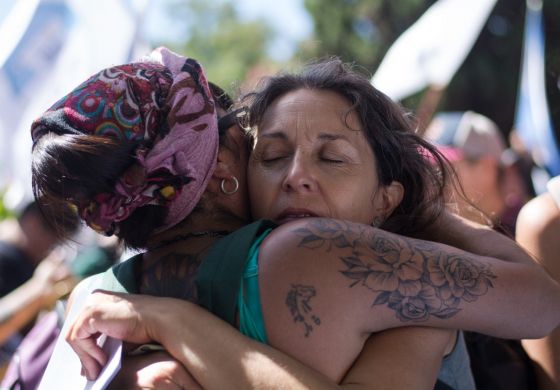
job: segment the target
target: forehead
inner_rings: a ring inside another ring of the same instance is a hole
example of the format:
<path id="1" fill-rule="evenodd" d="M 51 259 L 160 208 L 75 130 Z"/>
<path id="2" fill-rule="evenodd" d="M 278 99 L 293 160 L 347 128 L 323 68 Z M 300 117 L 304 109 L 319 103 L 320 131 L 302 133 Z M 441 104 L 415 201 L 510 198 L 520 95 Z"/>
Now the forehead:
<path id="1" fill-rule="evenodd" d="M 313 128 L 319 126 L 323 130 L 338 128 L 339 129 L 350 128 L 354 130 L 361 130 L 362 128 L 358 116 L 355 111 L 351 110 L 351 104 L 346 98 L 335 92 L 327 90 L 305 89 L 300 89 L 286 93 L 276 99 L 268 108 L 265 112 L 261 125 L 265 129 L 270 125 L 286 123 L 294 124 L 295 121 L 298 124 L 305 123 L 307 127 Z"/>

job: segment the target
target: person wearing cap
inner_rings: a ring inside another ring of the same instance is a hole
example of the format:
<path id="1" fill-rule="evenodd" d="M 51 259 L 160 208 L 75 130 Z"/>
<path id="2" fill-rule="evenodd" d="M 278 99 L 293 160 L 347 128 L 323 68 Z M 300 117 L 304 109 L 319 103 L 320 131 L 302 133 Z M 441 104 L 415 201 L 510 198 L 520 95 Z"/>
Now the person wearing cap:
<path id="1" fill-rule="evenodd" d="M 452 165 L 457 175 L 458 182 L 452 185 L 448 196 L 451 205 L 462 216 L 480 223 L 491 223 L 496 230 L 514 237 L 517 214 L 528 197 L 516 167 L 515 154 L 507 148 L 503 136 L 494 122 L 485 116 L 471 111 L 464 112 L 441 112 L 434 117 L 425 134 L 426 138 L 435 144 Z M 471 332 L 465 332 L 465 337 L 470 356 L 472 370 L 478 388 L 532 389 L 535 385 L 535 375 L 527 355 L 523 350 L 518 340 L 505 340 Z"/>
<path id="2" fill-rule="evenodd" d="M 497 238 L 484 256 L 468 255 L 439 244 L 416 241 L 366 225 L 318 218 L 298 218 L 277 228 L 272 222 L 260 221 L 248 225 L 245 174 L 248 153 L 243 132 L 236 126 L 223 130 L 230 143 L 221 143 L 212 97 L 199 63 L 160 49 L 158 61 L 131 64 L 102 71 L 53 106 L 33 125 L 35 189 L 49 194 L 53 200 L 75 203 L 84 222 L 97 230 L 123 238 L 127 244 L 149 250 L 112 269 L 113 276 L 133 281 L 126 291 L 177 297 L 197 302 L 207 296 L 197 272 L 206 276 L 210 287 L 220 290 L 223 284 L 230 284 L 232 260 L 241 258 L 242 267 L 250 257 L 269 269 L 263 287 L 295 276 L 313 275 L 330 294 L 314 296 L 314 288 L 297 284 L 288 304 L 283 289 L 266 287 L 263 291 L 275 294 L 282 322 L 272 321 L 276 333 L 294 328 L 307 331 L 282 333 L 294 337 L 291 347 L 302 348 L 303 360 L 337 383 L 360 352 L 367 334 L 420 319 L 423 325 L 460 327 L 464 325 L 506 334 L 540 334 L 558 323 L 560 312 L 547 315 L 545 323 L 524 323 L 518 307 L 542 314 L 532 294 L 542 289 L 560 294 L 559 287 L 515 245 Z M 199 307 L 179 299 L 96 293 L 90 299 L 108 298 L 110 302 L 145 299 L 156 304 L 149 307 L 147 320 L 164 321 L 152 328 L 172 343 L 154 337 L 191 370 L 197 381 L 206 387 L 205 380 L 220 387 L 247 387 L 248 375 L 258 375 L 262 370 L 245 369 L 233 376 L 219 377 L 217 372 L 238 367 L 247 354 L 223 354 L 223 350 L 240 344 L 221 341 L 223 336 L 196 336 L 183 320 L 177 321 L 183 306 L 195 311 L 183 319 L 191 322 L 203 315 Z M 67 338 L 83 360 L 87 378 L 97 377 L 103 358 L 94 340 L 105 316 L 90 322 L 91 301 L 70 327 Z M 368 203 L 371 213 L 359 212 L 374 224 L 376 213 L 389 215 L 395 199 L 399 201 L 399 184 L 393 185 L 394 195 L 387 192 L 388 184 L 375 185 L 372 163 L 361 163 L 360 169 L 370 169 L 366 188 L 363 176 L 346 176 L 368 201 L 375 186 L 379 209 Z M 382 112 L 387 107 L 400 114 L 383 119 L 399 121 L 399 136 L 419 144 L 400 109 L 374 90 L 366 78 L 358 78 L 360 88 L 368 94 L 364 102 Z M 195 335 L 193 341 L 207 353 L 212 341 L 219 343 L 218 359 L 201 365 L 182 355 L 185 338 Z M 446 276 L 448 262 L 469 268 L 475 284 L 452 291 Z M 347 134 L 340 112 L 348 114 L 349 103 L 334 93 L 324 92 L 314 96 L 332 102 L 335 130 Z M 353 132 L 350 146 L 360 148 L 354 152 L 371 162 L 374 152 L 364 143 L 360 132 Z M 249 322 L 240 302 L 238 313 L 235 305 L 226 307 L 233 325 L 263 326 Z M 401 379 L 428 362 L 431 342 L 420 358 L 395 380 Z M 361 256 L 367 256 L 364 273 L 350 270 L 340 278 L 340 259 L 345 258 L 347 268 L 358 267 Z M 260 289 L 248 281 L 252 288 L 234 290 L 227 298 L 253 297 Z M 317 301 L 326 306 L 323 321 L 309 313 Z M 309 236 L 303 243 L 324 240 L 328 248 L 302 245 L 298 232 Z M 348 278 L 360 278 L 372 274 L 355 289 L 348 287 Z M 372 307 L 372 297 L 362 290 L 395 292 L 381 295 Z M 280 362 L 281 367 L 294 363 L 286 356 L 279 358 L 277 350 L 271 362 Z M 427 174 L 431 172 L 423 154 L 414 156 Z M 217 264 L 222 279 L 212 279 L 213 272 L 202 272 Z M 477 230 L 479 247 L 492 232 Z M 513 263 L 486 257 L 498 251 Z M 302 370 L 286 379 L 293 383 L 302 379 Z M 337 350 L 336 356 L 324 353 L 324 344 Z M 247 269 L 247 279 L 256 280 L 255 268 Z M 335 164 L 313 159 L 330 171 Z M 315 328 L 315 334 L 326 332 L 325 337 L 306 337 Z M 445 295 L 434 297 L 435 282 Z M 522 294 L 513 288 L 528 282 Z M 391 141 L 384 151 L 402 145 Z M 385 137 L 395 128 L 386 123 Z M 337 61 L 330 64 L 336 70 L 343 69 Z M 203 332 L 213 332 L 213 327 L 202 327 Z M 138 335 L 136 342 L 151 341 Z M 319 63 L 315 71 L 325 76 Z M 350 120 L 360 122 L 352 111 Z M 301 317 L 286 318 L 301 311 Z M 460 225 L 471 232 L 471 224 Z M 410 175 L 418 182 L 422 175 Z M 405 149 L 417 153 L 419 147 Z M 376 264 L 381 258 L 390 263 Z M 225 364 L 226 355 L 234 361 Z"/>
<path id="3" fill-rule="evenodd" d="M 520 208 L 528 199 L 527 191 L 516 166 L 516 158 L 514 152 L 507 148 L 502 134 L 495 123 L 487 117 L 472 111 L 463 112 L 441 112 L 436 115 L 426 130 L 425 137 L 436 145 L 443 154 L 451 163 L 456 172 L 460 185 L 454 185 L 448 200 L 456 207 L 459 214 L 476 222 L 486 223 L 488 217 L 496 229 L 511 236 L 515 234 L 515 221 Z"/>
<path id="4" fill-rule="evenodd" d="M 556 280 L 560 280 L 560 263 L 559 259 L 560 245 L 560 176 L 556 176 L 547 183 L 547 191 L 527 203 L 521 210 L 517 223 L 516 240 L 539 260 L 547 269 Z M 549 335 L 542 339 L 530 340 L 523 340 L 523 346 L 535 364 L 539 388 L 543 390 L 551 390 L 560 388 L 560 328 L 558 328 Z"/>

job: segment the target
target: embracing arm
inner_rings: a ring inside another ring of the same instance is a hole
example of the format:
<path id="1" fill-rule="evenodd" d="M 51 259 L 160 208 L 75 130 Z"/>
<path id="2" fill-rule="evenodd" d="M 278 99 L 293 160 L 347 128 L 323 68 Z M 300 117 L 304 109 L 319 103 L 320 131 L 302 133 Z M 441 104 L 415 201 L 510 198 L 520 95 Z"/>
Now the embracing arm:
<path id="1" fill-rule="evenodd" d="M 360 351 L 367 334 L 384 329 L 408 325 L 420 325 L 472 330 L 502 337 L 541 337 L 560 323 L 560 286 L 539 266 L 533 263 L 510 263 L 493 258 L 474 255 L 445 245 L 402 237 L 364 225 L 323 219 L 305 219 L 281 226 L 265 240 L 261 248 L 259 282 L 268 287 L 261 290 L 263 312 L 270 344 L 325 372 L 340 374 L 340 367 Z M 299 338 L 294 336 L 295 331 L 301 333 Z"/>
<path id="2" fill-rule="evenodd" d="M 121 360 L 121 368 L 115 377 L 107 388 L 107 390 L 119 390 L 123 389 L 132 390 L 143 390 L 147 389 L 170 390 L 180 389 L 199 390 L 203 389 L 194 379 L 181 363 L 164 351 L 157 351 L 137 356 L 129 356 Z"/>
<path id="3" fill-rule="evenodd" d="M 560 252 L 560 211 L 550 194 L 544 194 L 534 199 L 524 206 L 518 218 L 517 229 L 517 241 L 537 258 L 556 280 L 560 280 L 560 260 L 558 256 Z M 539 380 L 539 388 L 546 389 L 556 389 L 560 384 L 560 328 L 557 328 L 544 338 L 535 340 L 523 340 L 523 346 L 530 356 L 537 364 L 537 376 Z"/>
<path id="4" fill-rule="evenodd" d="M 95 337 L 99 332 L 134 343 L 143 343 L 154 341 L 161 343 L 172 356 L 182 363 L 204 388 L 242 388 L 259 387 L 266 388 L 266 384 L 276 388 L 281 384 L 288 389 L 325 388 L 338 387 L 320 374 L 272 348 L 244 336 L 228 324 L 192 303 L 178 299 L 114 293 L 96 292 L 90 296 L 84 308 L 66 336 L 67 340 L 78 354 L 86 371 L 86 376 L 91 379 L 97 376 L 106 359 L 102 351 L 95 343 Z"/>
<path id="5" fill-rule="evenodd" d="M 442 243 L 478 255 L 491 257 L 510 262 L 518 263 L 533 264 L 533 260 L 515 241 L 485 225 L 480 224 L 459 216 L 448 211 L 443 211 L 439 218 L 429 227 L 416 238 Z"/>
<path id="6" fill-rule="evenodd" d="M 424 327 L 403 327 L 384 331 L 370 335 L 358 357 L 341 382 L 341 386 L 347 389 L 357 390 L 362 389 L 418 389 L 433 390 L 436 382 L 443 357 L 454 345 L 456 331 Z"/>
<path id="7" fill-rule="evenodd" d="M 95 377 L 106 360 L 100 349 L 92 342 L 98 331 L 119 338 L 140 344 L 153 340 L 161 343 L 173 357 L 180 361 L 204 388 L 284 388 L 288 389 L 331 388 L 378 388 L 407 389 L 412 382 L 418 389 L 431 389 L 436 379 L 442 354 L 450 336 L 434 329 L 420 328 L 400 329 L 381 333 L 369 339 L 362 354 L 339 386 L 323 375 L 275 349 L 247 338 L 229 325 L 198 306 L 182 300 L 158 297 L 97 292 L 89 297 L 86 306 L 67 335 L 67 339 L 80 357 L 90 379 Z M 399 368 L 404 366 L 408 369 L 402 373 Z M 423 349 L 427 345 L 431 346 L 429 350 Z M 150 380 L 144 374 L 144 381 Z"/>

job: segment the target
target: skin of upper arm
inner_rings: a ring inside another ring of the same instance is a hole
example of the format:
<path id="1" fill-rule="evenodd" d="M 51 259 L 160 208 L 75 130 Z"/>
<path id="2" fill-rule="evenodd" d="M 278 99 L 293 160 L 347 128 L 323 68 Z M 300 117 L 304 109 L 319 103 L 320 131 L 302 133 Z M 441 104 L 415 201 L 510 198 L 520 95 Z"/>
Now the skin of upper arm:
<path id="1" fill-rule="evenodd" d="M 546 268 L 553 278 L 560 281 L 560 260 L 557 255 L 560 251 L 560 211 L 550 194 L 544 194 L 534 199 L 525 205 L 518 218 L 516 233 L 516 239 L 523 246 Z M 560 327 L 544 338 L 535 340 L 523 340 L 524 347 L 537 366 L 536 370 L 540 389 L 555 389 L 560 383 Z"/>
<path id="2" fill-rule="evenodd" d="M 343 245 L 338 250 L 329 241 L 307 235 L 303 237 L 292 234 L 293 229 L 279 228 L 269 235 L 260 248 L 259 261 L 259 281 L 263 313 L 269 343 L 273 346 L 321 372 L 334 381 L 338 383 L 359 354 L 371 332 L 377 327 L 384 329 L 398 325 L 399 321 L 394 311 L 383 305 L 373 305 L 376 293 L 368 288 L 375 288 L 376 282 L 362 286 L 352 282 L 342 273 L 344 264 L 341 260 L 351 258 L 359 248 Z M 315 249 L 311 251 L 301 245 L 302 241 Z M 352 240 L 352 233 L 347 233 L 346 238 Z M 440 360 L 441 353 L 435 352 Z M 402 330 L 405 335 L 409 330 Z"/>
<path id="3" fill-rule="evenodd" d="M 433 389 L 436 381 L 447 346 L 455 340 L 454 331 L 424 327 L 407 327 L 388 330 L 373 334 L 369 337 L 362 351 L 342 381 L 341 386 L 346 389 L 358 390 L 375 388 L 380 390 L 385 389 Z"/>
<path id="4" fill-rule="evenodd" d="M 285 231 L 279 228 L 269 235 L 260 248 L 259 259 L 259 284 L 263 314 L 269 344 L 275 348 L 294 357 L 303 363 L 319 371 L 335 382 L 339 382 L 362 348 L 368 334 L 358 328 L 364 323 L 363 319 L 357 320 L 359 302 L 353 302 L 353 291 L 348 289 L 345 281 L 337 275 L 336 263 L 328 256 L 323 257 L 298 247 L 295 238 L 284 235 Z"/>
<path id="5" fill-rule="evenodd" d="M 264 319 L 271 344 L 335 379 L 341 379 L 343 366 L 354 360 L 370 332 L 408 325 L 433 326 L 477 331 L 499 337 L 537 337 L 558 323 L 560 311 L 550 309 L 557 307 L 560 290 L 537 265 L 512 263 L 475 255 L 441 244 L 406 238 L 364 225 L 318 218 L 309 218 L 283 225 L 273 231 L 263 243 L 259 257 L 259 279 Z M 533 321 L 534 315 L 539 315 L 542 321 Z"/>
<path id="6" fill-rule="evenodd" d="M 516 231 L 516 240 L 534 256 L 549 272 L 553 278 L 560 281 L 560 262 L 557 257 L 560 250 L 560 211 L 553 199 L 549 194 L 544 194 L 527 203 L 519 214 Z"/>

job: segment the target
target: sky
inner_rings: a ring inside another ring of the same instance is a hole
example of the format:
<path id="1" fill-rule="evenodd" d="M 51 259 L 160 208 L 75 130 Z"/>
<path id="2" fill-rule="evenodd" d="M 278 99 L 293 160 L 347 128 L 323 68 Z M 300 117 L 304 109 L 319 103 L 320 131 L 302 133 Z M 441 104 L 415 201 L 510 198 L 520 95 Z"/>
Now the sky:
<path id="1" fill-rule="evenodd" d="M 312 31 L 312 21 L 304 7 L 303 0 L 284 0 L 276 2 L 257 0 L 236 0 L 234 3 L 242 19 L 251 20 L 261 17 L 267 21 L 277 34 L 277 38 L 269 49 L 271 57 L 278 60 L 283 60 L 289 58 L 295 49 L 297 42 L 309 36 Z M 176 41 L 182 32 L 181 21 L 172 19 L 166 12 L 166 7 L 174 0 L 152 0 L 149 4 L 149 8 L 145 20 L 145 33 L 148 39 L 158 41 L 165 40 Z"/>

